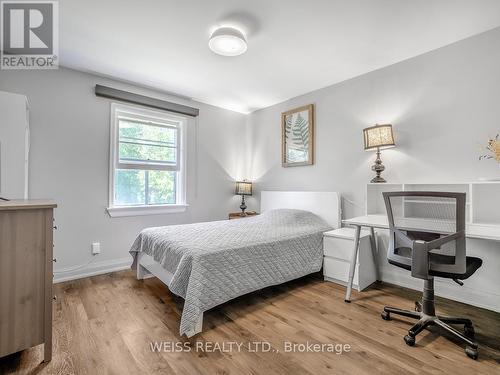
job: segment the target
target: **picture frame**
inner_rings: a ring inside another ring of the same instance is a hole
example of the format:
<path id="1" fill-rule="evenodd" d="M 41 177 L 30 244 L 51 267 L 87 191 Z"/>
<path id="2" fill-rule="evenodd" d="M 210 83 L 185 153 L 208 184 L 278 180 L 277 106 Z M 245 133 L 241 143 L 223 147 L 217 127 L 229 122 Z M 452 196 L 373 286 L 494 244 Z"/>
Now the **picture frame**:
<path id="1" fill-rule="evenodd" d="M 314 162 L 315 123 L 314 104 L 310 104 L 281 113 L 281 120 L 282 144 L 282 167 L 288 167 L 312 165 Z"/>

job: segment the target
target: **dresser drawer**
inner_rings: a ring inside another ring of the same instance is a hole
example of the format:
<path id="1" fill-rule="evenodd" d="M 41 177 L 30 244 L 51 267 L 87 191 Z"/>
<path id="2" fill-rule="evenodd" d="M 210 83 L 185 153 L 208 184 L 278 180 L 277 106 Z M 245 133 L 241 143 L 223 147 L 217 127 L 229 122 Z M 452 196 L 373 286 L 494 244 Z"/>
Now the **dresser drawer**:
<path id="1" fill-rule="evenodd" d="M 328 237 L 325 236 L 323 244 L 324 254 L 326 256 L 333 257 L 339 259 L 350 261 L 353 253 L 354 241 L 349 239 L 342 238 Z"/>
<path id="2" fill-rule="evenodd" d="M 324 255 L 347 261 L 351 261 L 352 256 L 354 248 L 354 235 L 352 238 L 348 238 L 329 236 L 324 236 L 323 245 Z M 364 249 L 368 248 L 371 249 L 370 244 L 370 239 L 369 235 L 365 235 L 360 238 L 360 243 L 359 248 Z M 358 257 L 359 260 L 359 254 Z"/>
<path id="3" fill-rule="evenodd" d="M 348 261 L 341 260 L 325 256 L 324 259 L 323 272 L 325 277 L 329 279 L 335 280 L 341 282 L 341 284 L 346 285 L 348 280 L 350 265 Z M 357 264 L 356 267 L 355 274 L 353 282 L 356 286 L 358 285 L 359 275 L 359 267 Z"/>

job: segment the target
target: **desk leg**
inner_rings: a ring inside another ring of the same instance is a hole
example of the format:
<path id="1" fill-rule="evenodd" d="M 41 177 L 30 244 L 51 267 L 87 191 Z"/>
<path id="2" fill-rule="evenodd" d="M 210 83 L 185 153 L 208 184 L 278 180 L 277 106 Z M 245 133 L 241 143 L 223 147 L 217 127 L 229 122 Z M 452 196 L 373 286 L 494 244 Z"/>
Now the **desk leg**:
<path id="1" fill-rule="evenodd" d="M 359 246 L 361 226 L 357 225 L 356 224 L 355 228 L 354 247 L 351 262 L 349 271 L 349 275 L 346 293 L 345 298 L 345 302 L 350 302 L 352 287 L 356 265 L 357 258 Z"/>
<path id="2" fill-rule="evenodd" d="M 376 280 L 378 281 L 382 280 L 380 278 L 380 273 L 378 265 L 378 249 L 377 242 L 374 229 L 373 227 L 370 227 L 370 232 L 371 236 L 370 237 L 372 254 L 375 268 Z"/>

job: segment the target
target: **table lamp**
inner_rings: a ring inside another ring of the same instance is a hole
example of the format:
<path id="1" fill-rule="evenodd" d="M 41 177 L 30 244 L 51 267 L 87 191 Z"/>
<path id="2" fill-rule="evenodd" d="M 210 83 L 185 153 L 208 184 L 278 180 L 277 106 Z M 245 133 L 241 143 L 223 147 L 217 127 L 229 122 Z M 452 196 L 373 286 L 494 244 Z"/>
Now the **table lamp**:
<path id="1" fill-rule="evenodd" d="M 395 147 L 394 136 L 393 137 L 392 125 L 388 124 L 381 125 L 377 124 L 375 126 L 363 129 L 364 139 L 364 150 L 372 150 L 376 149 L 377 156 L 374 164 L 371 169 L 376 172 L 376 176 L 370 181 L 373 183 L 384 183 L 387 181 L 380 175 L 385 168 L 380 157 L 381 153 L 381 149 Z"/>
<path id="2" fill-rule="evenodd" d="M 245 203 L 245 196 L 251 196 L 252 194 L 252 183 L 248 181 L 244 180 L 245 181 L 237 181 L 236 184 L 235 195 L 241 195 L 242 199 L 241 206 L 240 204 L 240 208 L 242 211 L 241 216 L 246 216 L 246 215 L 245 211 L 247 207 Z"/>

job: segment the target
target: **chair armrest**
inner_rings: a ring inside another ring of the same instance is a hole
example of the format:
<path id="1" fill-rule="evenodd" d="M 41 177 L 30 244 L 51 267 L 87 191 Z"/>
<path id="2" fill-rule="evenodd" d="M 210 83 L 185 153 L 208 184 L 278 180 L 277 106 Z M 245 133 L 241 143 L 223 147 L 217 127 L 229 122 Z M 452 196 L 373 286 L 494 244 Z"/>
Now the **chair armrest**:
<path id="1" fill-rule="evenodd" d="M 412 258 L 411 273 L 413 277 L 423 279 L 429 279 L 429 249 L 426 242 L 418 240 L 419 241 L 414 241 L 412 249 Z"/>
<path id="2" fill-rule="evenodd" d="M 413 246 L 414 240 L 413 240 L 410 238 L 404 233 L 398 229 L 396 228 L 394 228 L 394 232 L 397 237 L 403 244 L 406 247 L 412 248 Z"/>
<path id="3" fill-rule="evenodd" d="M 430 250 L 438 248 L 443 245 L 447 243 L 462 237 L 466 235 L 464 231 L 461 231 L 429 242 L 427 242 L 428 249 Z"/>

